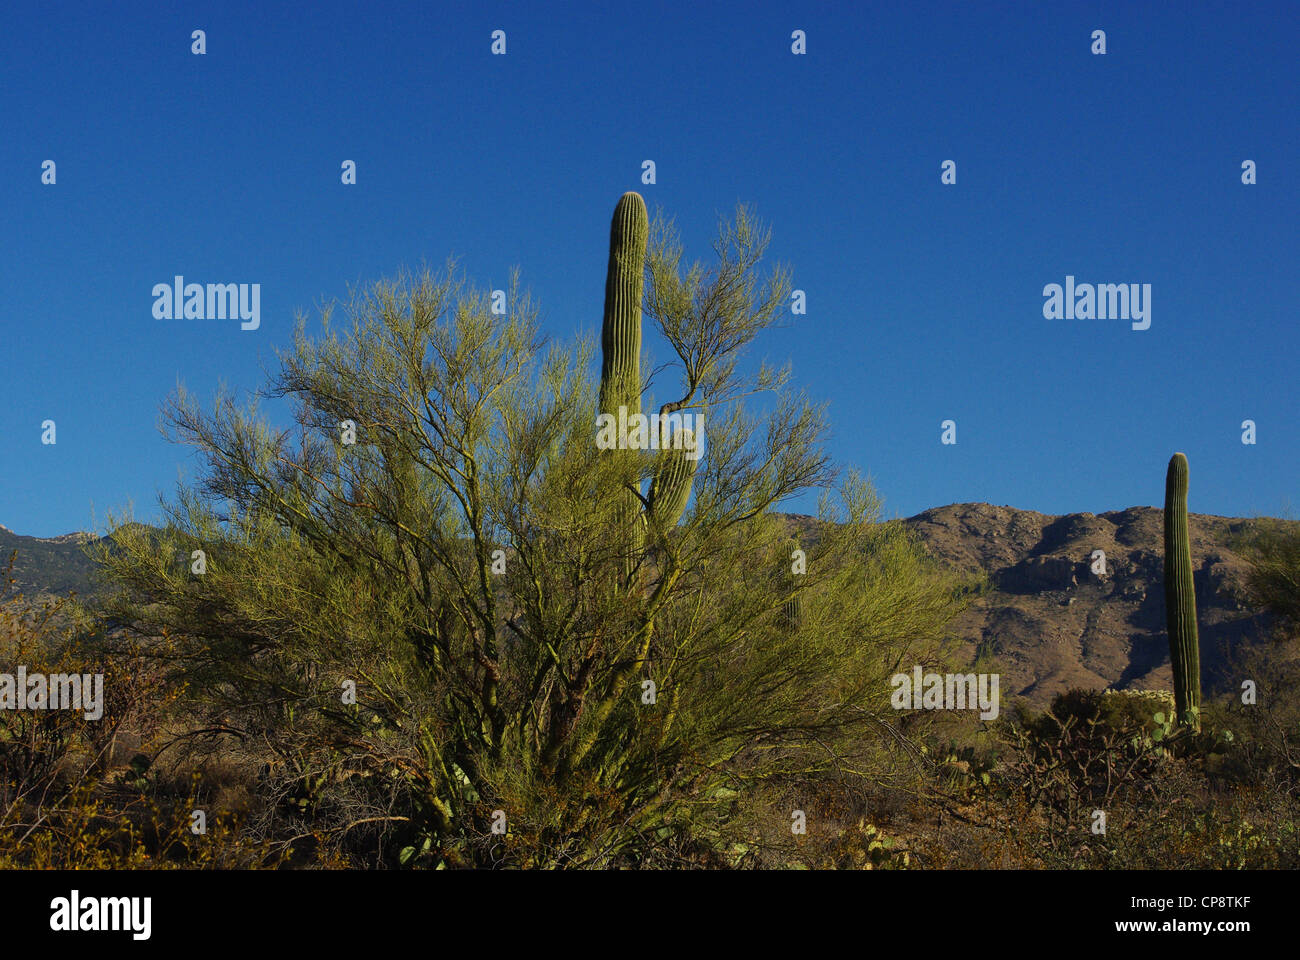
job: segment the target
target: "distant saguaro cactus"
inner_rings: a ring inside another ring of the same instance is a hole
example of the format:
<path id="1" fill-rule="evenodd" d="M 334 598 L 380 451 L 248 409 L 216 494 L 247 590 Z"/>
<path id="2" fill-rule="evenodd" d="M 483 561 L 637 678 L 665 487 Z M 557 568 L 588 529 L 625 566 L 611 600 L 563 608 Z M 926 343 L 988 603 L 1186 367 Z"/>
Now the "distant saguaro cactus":
<path id="1" fill-rule="evenodd" d="M 1185 454 L 1175 453 L 1168 465 L 1164 511 L 1164 581 L 1167 627 L 1173 672 L 1176 716 L 1179 724 L 1199 732 L 1201 691 L 1198 628 L 1188 525 L 1187 503 L 1189 468 Z"/>
<path id="2" fill-rule="evenodd" d="M 801 601 L 795 590 L 797 581 L 791 562 L 795 554 L 800 548 L 798 540 L 791 536 L 787 541 L 783 552 L 781 572 L 783 585 L 786 590 L 791 591 L 791 597 L 782 605 L 781 616 L 782 622 L 787 629 L 793 630 L 798 629 L 802 621 L 802 608 Z"/>

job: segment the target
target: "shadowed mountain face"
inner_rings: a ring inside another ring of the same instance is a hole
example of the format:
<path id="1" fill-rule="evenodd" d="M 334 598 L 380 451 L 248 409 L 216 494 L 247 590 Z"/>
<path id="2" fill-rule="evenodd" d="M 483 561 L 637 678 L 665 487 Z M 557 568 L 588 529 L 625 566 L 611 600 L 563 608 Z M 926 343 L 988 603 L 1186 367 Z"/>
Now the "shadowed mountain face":
<path id="1" fill-rule="evenodd" d="M 1003 696 L 1022 696 L 1040 708 L 1066 688 L 1171 689 L 1172 681 L 1164 617 L 1162 511 L 1153 507 L 1135 507 L 1117 512 L 1055 516 L 977 502 L 930 509 L 905 521 L 933 556 L 962 574 L 987 573 L 992 589 L 951 625 L 951 632 L 963 642 L 972 661 L 978 652 L 992 658 L 1000 675 Z M 1192 514 L 1189 518 L 1204 680 L 1207 692 L 1223 685 L 1224 655 L 1241 643 L 1261 638 L 1263 624 L 1242 601 L 1246 565 L 1232 545 L 1253 529 L 1254 521 Z M 15 585 L 31 598 L 42 593 L 92 592 L 94 564 L 83 552 L 88 533 L 47 539 L 19 536 L 0 525 L 0 570 L 16 548 Z M 814 539 L 817 522 L 811 517 L 787 516 L 801 539 Z M 1093 573 L 1094 551 L 1105 552 L 1105 573 Z"/>
<path id="2" fill-rule="evenodd" d="M 0 574 L 7 570 L 12 556 L 14 565 L 8 574 L 15 582 L 9 585 L 12 593 L 21 593 L 32 599 L 44 594 L 66 595 L 74 590 L 80 597 L 92 592 L 92 575 L 96 565 L 85 553 L 84 544 L 94 539 L 92 534 L 74 533 L 52 538 L 40 538 L 18 535 L 0 524 Z"/>
<path id="3" fill-rule="evenodd" d="M 928 510 L 905 521 L 935 557 L 964 573 L 987 572 L 993 588 L 952 624 L 953 632 L 975 651 L 990 655 L 1000 673 L 1003 696 L 1023 696 L 1036 706 L 1046 705 L 1054 694 L 1068 688 L 1172 689 L 1163 595 L 1163 516 L 1160 508 L 1138 507 L 1095 515 L 1089 513 L 1055 516 L 980 503 L 952 505 Z M 1254 528 L 1254 521 L 1192 514 L 1189 518 L 1204 682 L 1207 692 L 1222 686 L 1225 655 L 1240 644 L 1261 638 L 1263 623 L 1245 604 L 1243 592 L 1246 564 L 1232 546 Z M 1093 572 L 1094 550 L 1105 553 L 1105 573 Z"/>

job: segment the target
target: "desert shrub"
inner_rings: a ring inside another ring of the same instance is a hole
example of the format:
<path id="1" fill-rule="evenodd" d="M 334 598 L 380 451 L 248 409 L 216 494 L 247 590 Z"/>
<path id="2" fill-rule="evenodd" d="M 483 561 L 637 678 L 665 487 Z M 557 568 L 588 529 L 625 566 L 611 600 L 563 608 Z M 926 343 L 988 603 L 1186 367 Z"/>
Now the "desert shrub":
<path id="1" fill-rule="evenodd" d="M 838 776 L 885 784 L 913 776 L 909 743 L 928 723 L 890 709 L 888 679 L 899 662 L 930 663 L 966 595 L 897 522 L 884 522 L 874 490 L 851 474 L 840 482 L 822 450 L 824 412 L 787 388 L 788 374 L 765 367 L 742 375 L 741 350 L 784 311 L 787 282 L 779 270 L 764 284 L 753 273 L 767 240 L 742 211 L 719 237 L 717 270 L 679 270 L 680 249 L 661 223 L 646 255 L 646 308 L 674 357 L 667 410 L 708 410 L 707 441 L 694 471 L 689 510 L 665 522 L 653 511 L 655 458 L 599 455 L 593 427 L 601 402 L 589 344 L 544 350 L 531 303 L 512 280 L 504 315 L 454 274 L 405 276 L 368 287 L 314 338 L 303 325 L 265 394 L 291 401 L 294 427 L 286 430 L 223 394 L 210 414 L 180 391 L 164 413 L 175 438 L 198 448 L 201 479 L 179 490 L 159 531 L 123 524 L 102 556 L 110 578 L 107 616 L 146 651 L 162 637 L 175 651 L 156 663 L 186 696 L 185 712 L 195 730 L 220 730 L 265 764 L 258 836 L 380 866 L 647 866 L 736 862 L 736 849 L 789 842 L 788 811 L 765 805 Z M 773 511 L 785 500 L 811 491 L 823 495 L 817 539 L 806 545 L 806 570 L 790 577 L 789 528 Z M 208 557 L 202 575 L 188 565 L 196 549 Z M 784 820 L 784 841 L 766 831 Z"/>
<path id="2" fill-rule="evenodd" d="M 1263 518 L 1257 521 L 1253 535 L 1245 539 L 1240 546 L 1249 563 L 1246 584 L 1247 599 L 1273 616 L 1279 637 L 1293 639 L 1300 635 L 1300 522 L 1273 518 Z"/>
<path id="3" fill-rule="evenodd" d="M 1224 789 L 1240 786 L 1288 796 L 1300 794 L 1300 701 L 1295 694 L 1300 685 L 1300 640 L 1280 640 L 1271 644 L 1242 646 L 1229 661 L 1228 674 L 1233 677 L 1235 690 L 1206 707 L 1206 721 L 1217 734 L 1215 749 L 1207 756 L 1207 770 Z"/>
<path id="4" fill-rule="evenodd" d="M 8 673 L 24 666 L 27 676 L 60 674 L 103 675 L 97 718 L 88 719 L 82 709 L 0 709 L 0 869 L 109 869 L 177 866 L 200 867 L 245 867 L 273 863 L 273 854 L 244 838 L 234 817 L 214 812 L 203 835 L 191 833 L 191 812 L 210 803 L 200 778 L 188 777 L 168 791 L 159 791 L 150 775 L 151 759 L 143 753 L 123 769 L 114 767 L 114 743 L 128 730 L 130 741 L 149 745 L 159 729 L 161 715 L 176 695 L 130 644 L 116 645 L 112 653 L 103 642 L 102 627 L 70 598 L 31 601 L 9 589 L 0 592 L 0 662 Z"/>

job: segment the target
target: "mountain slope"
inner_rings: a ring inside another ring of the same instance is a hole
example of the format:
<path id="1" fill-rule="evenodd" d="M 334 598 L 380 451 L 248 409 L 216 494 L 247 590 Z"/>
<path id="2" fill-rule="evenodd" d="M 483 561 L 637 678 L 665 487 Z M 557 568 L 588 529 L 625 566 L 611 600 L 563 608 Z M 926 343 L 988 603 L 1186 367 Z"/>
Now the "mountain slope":
<path id="1" fill-rule="evenodd" d="M 1163 517 L 1160 508 L 1138 507 L 1095 515 L 1088 513 L 1055 516 L 980 503 L 958 504 L 929 510 L 905 520 L 933 555 L 962 573 L 987 572 L 994 587 L 953 624 L 953 630 L 971 649 L 992 657 L 1000 671 L 1003 695 L 1021 695 L 1039 706 L 1066 688 L 1172 689 L 1165 621 L 1163 586 Z M 1260 636 L 1263 624 L 1242 598 L 1246 563 L 1233 546 L 1254 527 L 1254 521 L 1194 514 L 1189 517 L 1203 668 L 1207 687 L 1219 680 L 1227 652 Z M 1105 551 L 1105 574 L 1093 573 L 1093 557 L 1096 550 Z"/>

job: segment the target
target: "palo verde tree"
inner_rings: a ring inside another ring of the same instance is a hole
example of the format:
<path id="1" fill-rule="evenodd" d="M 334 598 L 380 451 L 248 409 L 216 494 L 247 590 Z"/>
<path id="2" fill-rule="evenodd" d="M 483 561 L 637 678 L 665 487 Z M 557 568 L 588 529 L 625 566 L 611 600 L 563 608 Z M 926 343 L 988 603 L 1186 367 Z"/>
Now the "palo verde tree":
<path id="1" fill-rule="evenodd" d="M 264 396 L 292 407 L 293 424 L 280 426 L 223 393 L 208 412 L 181 389 L 163 412 L 171 436 L 198 449 L 200 479 L 178 489 L 160 530 L 123 524 L 103 558 L 114 588 L 108 611 L 123 636 L 166 639 L 169 669 L 186 690 L 194 734 L 233 736 L 278 775 L 299 832 L 368 841 L 410 863 L 558 865 L 737 862 L 738 845 L 789 831 L 790 809 L 763 805 L 813 789 L 823 777 L 883 784 L 905 774 L 902 721 L 889 705 L 889 676 L 933 657 L 962 590 L 930 565 L 897 523 L 882 523 L 873 489 L 853 474 L 839 482 L 822 448 L 826 412 L 789 387 L 790 370 L 742 364 L 743 352 L 786 311 L 788 272 L 758 275 L 769 236 L 743 207 L 719 231 L 716 265 L 684 267 L 675 228 L 660 217 L 649 227 L 639 195 L 621 199 L 613 224 L 603 364 L 587 339 L 568 349 L 542 341 L 535 308 L 513 273 L 503 314 L 454 267 L 375 283 L 324 316 L 314 336 L 304 321 Z M 657 409 L 677 428 L 688 413 L 698 458 L 623 442 L 610 451 L 598 443 L 598 415 L 618 405 L 654 410 L 652 390 L 669 396 Z M 820 521 L 792 547 L 787 521 L 773 511 L 785 500 L 820 489 Z M 643 316 L 670 360 L 643 378 Z"/>

